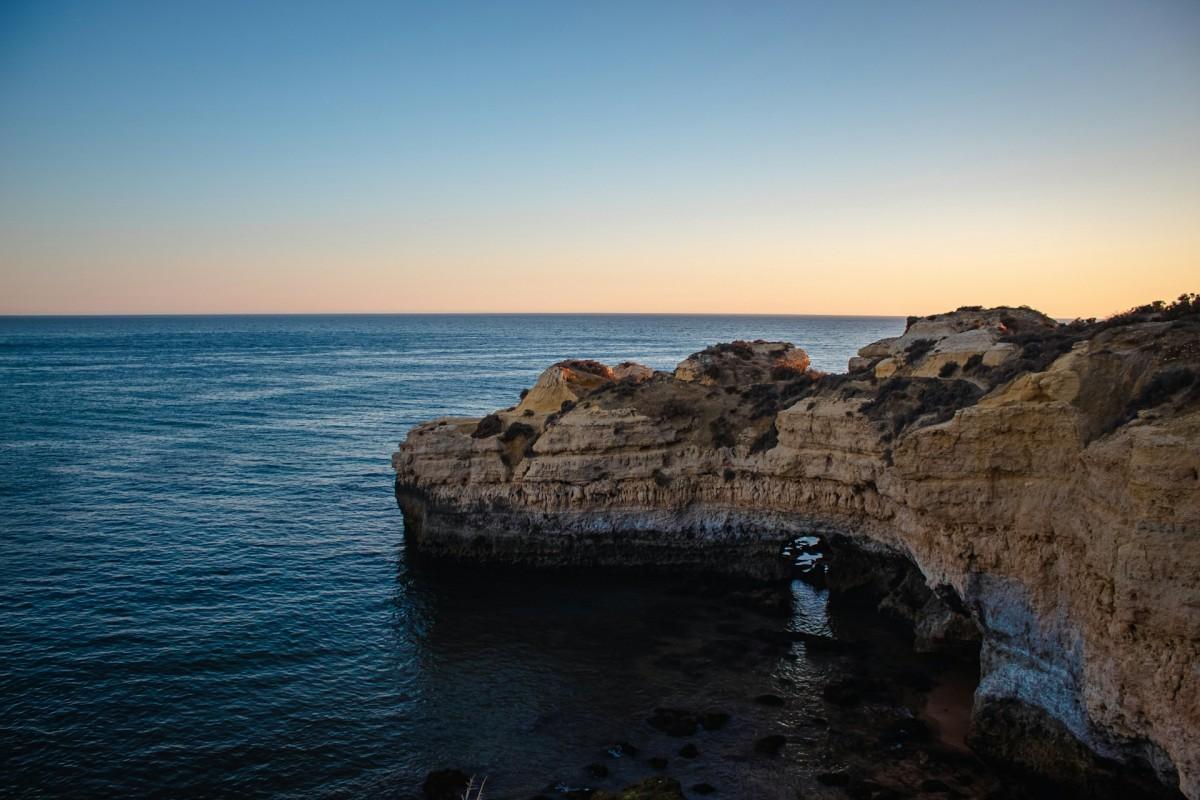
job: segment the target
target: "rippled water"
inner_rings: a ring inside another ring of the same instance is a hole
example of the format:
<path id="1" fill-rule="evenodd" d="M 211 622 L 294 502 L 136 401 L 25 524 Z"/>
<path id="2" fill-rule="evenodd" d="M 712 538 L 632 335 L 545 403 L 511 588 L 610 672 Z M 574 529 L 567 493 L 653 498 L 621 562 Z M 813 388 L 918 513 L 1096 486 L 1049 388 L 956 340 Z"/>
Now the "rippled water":
<path id="1" fill-rule="evenodd" d="M 492 775 L 493 796 L 526 796 L 552 781 L 576 782 L 611 742 L 637 736 L 646 751 L 670 747 L 640 722 L 656 704 L 716 705 L 734 712 L 731 732 L 705 746 L 727 757 L 678 764 L 679 777 L 760 787 L 765 798 L 783 785 L 740 754 L 744 736 L 799 726 L 814 712 L 808 686 L 837 668 L 807 659 L 767 660 L 749 670 L 690 667 L 685 655 L 733 630 L 763 624 L 677 585 L 623 576 L 447 572 L 406 564 L 401 517 L 393 500 L 388 456 L 410 425 L 441 414 L 480 414 L 512 403 L 545 365 L 562 358 L 634 359 L 664 369 L 707 344 L 739 338 L 785 339 L 807 348 L 817 368 L 841 371 L 857 347 L 904 328 L 893 318 L 568 316 L 176 317 L 0 319 L 0 796 L 415 796 L 426 771 L 448 765 Z M 827 627 L 822 596 L 797 583 L 791 627 Z M 751 683 L 786 693 L 796 701 L 772 717 L 746 699 Z M 611 759 L 610 787 L 646 772 L 640 761 Z"/>

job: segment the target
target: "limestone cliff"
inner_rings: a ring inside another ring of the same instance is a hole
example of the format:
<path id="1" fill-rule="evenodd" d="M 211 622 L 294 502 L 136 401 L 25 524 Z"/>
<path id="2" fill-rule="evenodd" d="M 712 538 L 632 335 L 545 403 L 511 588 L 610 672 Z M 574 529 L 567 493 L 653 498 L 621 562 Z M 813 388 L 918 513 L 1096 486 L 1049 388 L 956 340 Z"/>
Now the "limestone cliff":
<path id="1" fill-rule="evenodd" d="M 982 636 L 982 675 L 976 698 L 974 742 L 981 752 L 1091 792 L 1113 775 L 1135 787 L 1177 787 L 1191 799 L 1200 796 L 1200 303 L 1149 306 L 1111 320 L 1060 325 L 1031 309 L 967 309 L 910 321 L 904 336 L 864 346 L 844 376 L 813 373 L 803 352 L 785 343 L 737 342 L 696 353 L 670 375 L 623 364 L 617 371 L 595 362 L 565 362 L 550 368 L 517 406 L 482 419 L 442 419 L 415 427 L 392 459 L 409 548 L 432 555 L 539 563 L 652 564 L 718 568 L 766 577 L 781 568 L 780 550 L 797 535 L 812 533 L 915 564 L 927 583 L 919 625 L 926 640 L 961 637 L 966 614 Z"/>

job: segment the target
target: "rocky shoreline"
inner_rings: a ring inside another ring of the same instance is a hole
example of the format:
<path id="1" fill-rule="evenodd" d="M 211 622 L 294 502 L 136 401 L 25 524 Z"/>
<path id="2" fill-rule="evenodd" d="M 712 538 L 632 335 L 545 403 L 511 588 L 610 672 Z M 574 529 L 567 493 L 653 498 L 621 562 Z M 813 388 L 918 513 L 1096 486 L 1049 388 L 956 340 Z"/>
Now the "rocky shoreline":
<path id="1" fill-rule="evenodd" d="M 515 406 L 480 419 L 450 418 L 414 428 L 392 460 L 410 551 L 440 558 L 548 565 L 651 565 L 772 579 L 789 569 L 779 553 L 798 536 L 816 535 L 845 555 L 827 577 L 836 595 L 881 597 L 874 609 L 907 620 L 921 649 L 980 647 L 981 679 L 975 694 L 971 748 L 1006 768 L 1080 793 L 1200 798 L 1200 350 L 1200 302 L 1188 297 L 1105 320 L 1062 325 L 1028 308 L 970 309 L 910 320 L 903 336 L 866 346 L 841 375 L 814 374 L 803 351 L 787 343 L 737 342 L 701 350 L 668 375 L 635 365 L 572 361 L 552 365 Z"/>

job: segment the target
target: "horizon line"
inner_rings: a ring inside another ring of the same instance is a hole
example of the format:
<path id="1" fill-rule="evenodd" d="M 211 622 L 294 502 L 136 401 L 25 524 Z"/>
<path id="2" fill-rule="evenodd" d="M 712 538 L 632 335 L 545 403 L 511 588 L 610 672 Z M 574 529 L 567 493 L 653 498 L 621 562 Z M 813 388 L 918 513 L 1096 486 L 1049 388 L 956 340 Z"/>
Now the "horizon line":
<path id="1" fill-rule="evenodd" d="M 189 318 L 216 317 L 279 317 L 390 316 L 635 316 L 649 317 L 653 316 L 770 317 L 847 317 L 903 319 L 915 315 L 867 313 L 711 312 L 603 311 L 351 311 L 307 312 L 142 312 L 66 313 L 60 312 L 0 313 L 0 319 L 33 318 L 166 318 L 170 317 Z"/>

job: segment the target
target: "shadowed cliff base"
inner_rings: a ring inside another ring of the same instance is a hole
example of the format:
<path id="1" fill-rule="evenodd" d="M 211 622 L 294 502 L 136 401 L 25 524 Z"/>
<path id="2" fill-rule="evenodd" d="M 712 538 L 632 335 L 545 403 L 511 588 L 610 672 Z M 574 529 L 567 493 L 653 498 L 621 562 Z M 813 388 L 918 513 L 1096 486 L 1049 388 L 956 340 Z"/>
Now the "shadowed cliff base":
<path id="1" fill-rule="evenodd" d="M 904 335 L 865 346 L 840 376 L 812 372 L 801 350 L 785 343 L 737 342 L 696 353 L 669 375 L 622 364 L 621 372 L 588 362 L 564 362 L 548 369 L 518 404 L 482 419 L 443 419 L 416 427 L 393 459 L 410 548 L 433 555 L 550 564 L 616 563 L 677 565 L 772 578 L 780 550 L 801 534 L 844 539 L 882 565 L 897 557 L 911 563 L 930 597 L 977 628 L 982 638 L 982 676 L 976 695 L 974 746 L 1017 768 L 1078 792 L 1093 793 L 1124 782 L 1123 790 L 1200 797 L 1200 696 L 1195 669 L 1200 651 L 1200 302 L 1192 295 L 1108 319 L 1061 324 L 1027 308 L 968 309 L 910 320 Z"/>

